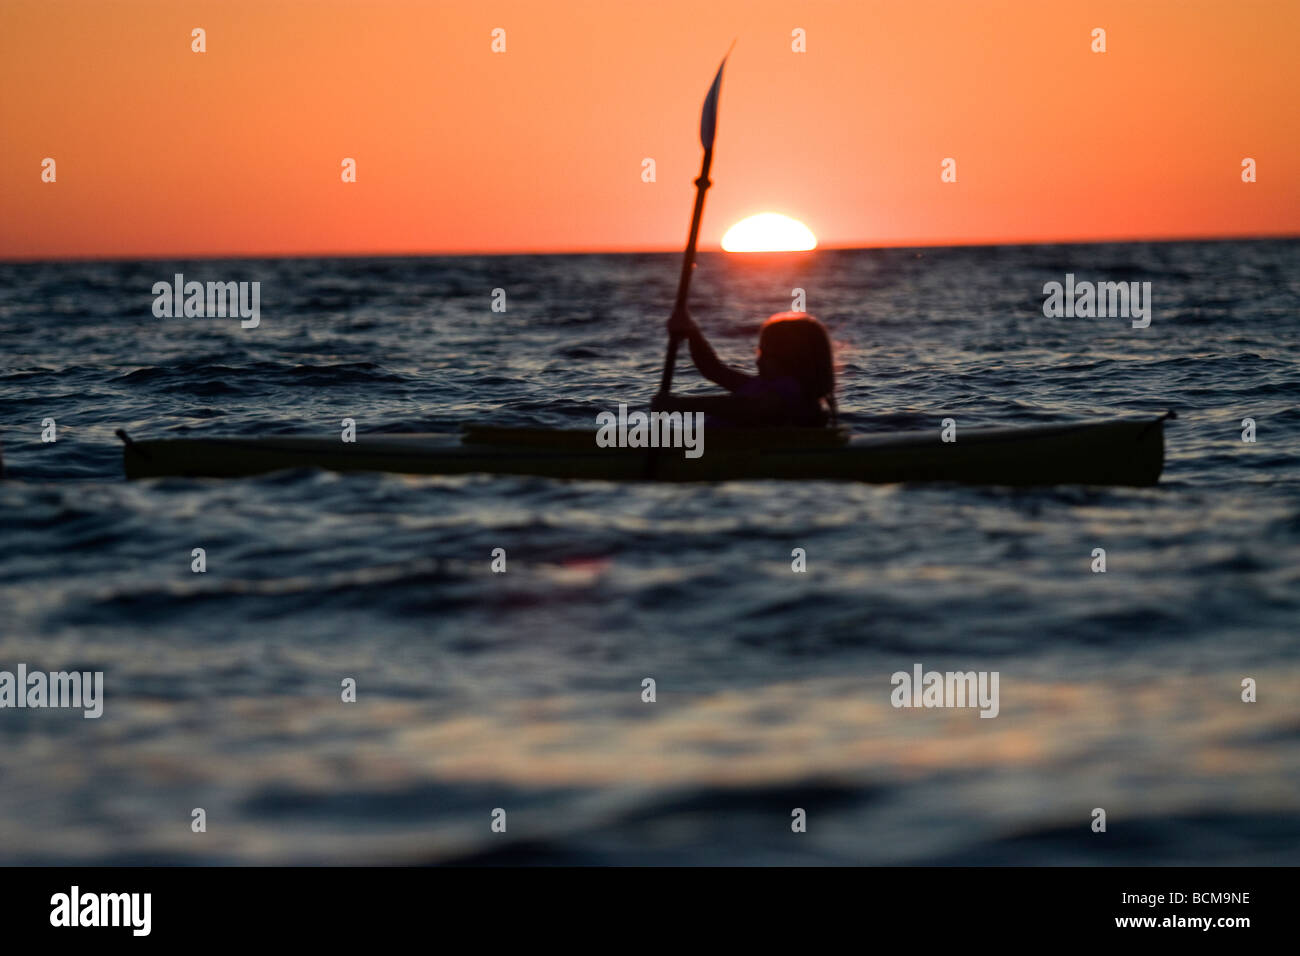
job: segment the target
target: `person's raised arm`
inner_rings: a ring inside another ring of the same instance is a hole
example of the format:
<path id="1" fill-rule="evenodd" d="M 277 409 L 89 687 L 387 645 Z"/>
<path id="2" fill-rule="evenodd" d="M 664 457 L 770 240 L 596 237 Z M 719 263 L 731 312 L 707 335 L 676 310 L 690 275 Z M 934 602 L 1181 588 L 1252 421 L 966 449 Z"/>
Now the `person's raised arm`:
<path id="1" fill-rule="evenodd" d="M 668 322 L 667 326 L 669 334 L 688 341 L 692 360 L 697 369 L 704 377 L 730 391 L 734 391 L 750 380 L 752 376 L 723 364 L 718 358 L 687 310 L 673 313 Z"/>

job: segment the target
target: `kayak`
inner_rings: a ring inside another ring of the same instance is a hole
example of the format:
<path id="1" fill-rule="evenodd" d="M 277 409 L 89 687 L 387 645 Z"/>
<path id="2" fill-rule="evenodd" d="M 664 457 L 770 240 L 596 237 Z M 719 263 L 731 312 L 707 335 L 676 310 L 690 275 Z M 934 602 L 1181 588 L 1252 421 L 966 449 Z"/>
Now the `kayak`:
<path id="1" fill-rule="evenodd" d="M 297 468 L 445 475 L 478 473 L 608 481 L 841 480 L 879 483 L 938 482 L 1024 486 L 1064 484 L 1146 486 L 1157 484 L 1163 465 L 1163 417 L 1023 427 L 958 430 L 955 441 L 943 442 L 939 429 L 854 436 L 843 429 L 710 429 L 701 457 L 687 458 L 679 447 L 658 449 L 597 447 L 594 431 L 527 428 L 469 428 L 461 435 L 429 434 L 360 435 L 347 444 L 336 437 L 189 438 L 134 440 L 122 432 L 125 475 L 130 479 L 167 476 L 236 477 Z"/>

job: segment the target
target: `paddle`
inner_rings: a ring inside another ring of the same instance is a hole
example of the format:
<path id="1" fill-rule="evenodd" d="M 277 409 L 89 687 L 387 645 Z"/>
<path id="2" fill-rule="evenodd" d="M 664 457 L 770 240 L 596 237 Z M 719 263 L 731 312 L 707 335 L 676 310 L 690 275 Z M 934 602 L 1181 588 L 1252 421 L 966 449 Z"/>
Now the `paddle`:
<path id="1" fill-rule="evenodd" d="M 688 241 L 685 250 L 674 308 L 675 312 L 685 308 L 694 265 L 699 228 L 701 223 L 705 194 L 711 183 L 708 178 L 711 165 L 716 127 L 717 107 L 722 76 L 729 50 L 721 63 L 706 97 L 701 115 L 700 136 L 704 152 L 701 172 L 695 183 L 697 189 Z M 670 393 L 674 370 L 676 354 L 681 339 L 673 333 L 669 338 L 659 391 L 660 397 Z"/>
<path id="2" fill-rule="evenodd" d="M 694 181 L 697 188 L 690 230 L 682 265 L 674 308 L 674 312 L 685 308 L 695 261 L 696 249 L 706 190 L 712 185 L 709 179 L 716 128 L 717 106 L 721 80 L 730 49 L 720 65 L 706 97 L 701 115 L 700 136 L 704 152 L 700 176 Z M 675 334 L 670 333 L 658 396 L 667 396 L 671 391 L 676 355 L 681 339 Z M 643 478 L 654 478 L 658 457 L 656 448 L 648 452 L 643 470 Z"/>

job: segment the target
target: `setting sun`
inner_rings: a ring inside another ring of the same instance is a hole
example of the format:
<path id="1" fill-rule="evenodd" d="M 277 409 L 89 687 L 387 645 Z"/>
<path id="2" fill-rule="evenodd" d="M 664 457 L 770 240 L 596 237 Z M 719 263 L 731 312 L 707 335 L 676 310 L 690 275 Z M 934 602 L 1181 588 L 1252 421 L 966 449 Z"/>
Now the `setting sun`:
<path id="1" fill-rule="evenodd" d="M 747 218 L 733 225 L 722 238 L 721 245 L 724 251 L 735 252 L 802 251 L 814 249 L 817 244 L 816 237 L 803 223 L 786 216 L 775 213 L 762 213 Z"/>

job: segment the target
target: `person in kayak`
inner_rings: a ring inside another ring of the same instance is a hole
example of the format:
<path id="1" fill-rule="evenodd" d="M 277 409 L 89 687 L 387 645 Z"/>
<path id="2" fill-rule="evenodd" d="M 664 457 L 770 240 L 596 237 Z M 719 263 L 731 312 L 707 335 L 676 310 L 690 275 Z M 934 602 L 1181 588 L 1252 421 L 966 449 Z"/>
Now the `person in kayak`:
<path id="1" fill-rule="evenodd" d="M 673 313 L 666 326 L 670 335 L 687 340 L 694 365 L 703 376 L 732 393 L 724 396 L 685 397 L 672 395 L 656 396 L 651 410 L 660 411 L 705 412 L 708 424 L 736 427 L 768 427 L 777 426 L 822 427 L 836 420 L 834 368 L 831 342 L 823 325 L 808 313 L 788 312 L 772 315 L 761 327 L 757 351 L 757 376 L 729 367 L 721 362 L 687 310 Z"/>

